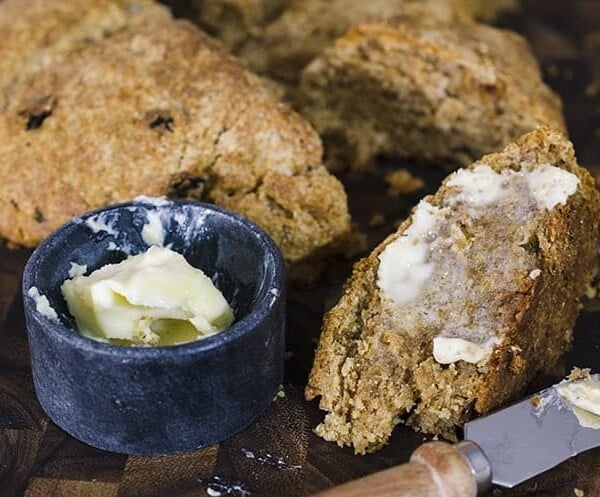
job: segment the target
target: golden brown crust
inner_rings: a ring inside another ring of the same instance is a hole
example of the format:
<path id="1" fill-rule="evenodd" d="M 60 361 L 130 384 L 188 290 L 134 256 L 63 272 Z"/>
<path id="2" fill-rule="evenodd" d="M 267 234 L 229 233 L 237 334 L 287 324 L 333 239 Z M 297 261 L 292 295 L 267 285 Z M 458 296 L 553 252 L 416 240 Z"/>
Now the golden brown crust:
<path id="1" fill-rule="evenodd" d="M 344 187 L 321 166 L 321 144 L 314 130 L 298 115 L 276 100 L 260 81 L 211 40 L 185 21 L 173 21 L 169 16 L 157 15 L 60 54 L 61 61 L 27 74 L 14 73 L 19 82 L 3 88 L 8 101 L 0 116 L 0 178 L 0 236 L 14 243 L 32 246 L 72 216 L 110 203 L 128 200 L 138 195 L 164 195 L 210 200 L 242 213 L 264 227 L 278 243 L 288 261 L 296 261 L 343 236 L 350 228 Z M 64 6 L 67 0 L 44 2 L 51 13 L 51 5 Z"/>
<path id="2" fill-rule="evenodd" d="M 363 22 L 383 20 L 416 12 L 426 12 L 427 18 L 433 21 L 452 22 L 471 20 L 473 14 L 468 0 L 292 0 L 281 14 L 272 21 L 259 28 L 246 42 L 234 50 L 240 57 L 254 71 L 288 83 L 296 83 L 302 69 L 350 27 Z"/>
<path id="3" fill-rule="evenodd" d="M 526 41 L 517 34 L 474 23 L 435 23 L 420 14 L 382 23 L 367 23 L 352 28 L 304 70 L 300 84 L 298 105 L 302 112 L 315 126 L 325 140 L 328 155 L 342 163 L 349 163 L 355 168 L 366 168 L 377 155 L 398 156 L 453 166 L 466 164 L 486 153 L 496 151 L 522 134 L 544 124 L 564 131 L 561 101 L 542 81 L 538 67 Z"/>
<path id="4" fill-rule="evenodd" d="M 438 364 L 432 356 L 433 336 L 399 332 L 394 313 L 383 302 L 377 283 L 378 255 L 410 226 L 410 219 L 366 258 L 357 263 L 338 304 L 329 311 L 324 320 L 319 344 L 305 394 L 308 400 L 320 396 L 320 407 L 328 412 L 323 423 L 316 428 L 318 434 L 341 445 L 352 445 L 358 453 L 372 451 L 385 444 L 394 426 L 408 415 L 407 422 L 418 430 L 453 437 L 455 428 L 475 414 L 489 411 L 519 394 L 536 375 L 548 370 L 570 346 L 573 326 L 580 307 L 579 301 L 596 272 L 596 245 L 600 212 L 600 196 L 589 173 L 577 165 L 572 146 L 560 133 L 545 128 L 529 133 L 499 153 L 486 156 L 472 166 L 485 163 L 496 171 L 547 164 L 555 165 L 576 175 L 580 181 L 577 191 L 563 204 L 543 213 L 526 245 L 541 272 L 538 278 L 531 278 L 526 273 L 513 278 L 511 288 L 502 298 L 503 304 L 494 311 L 504 337 L 487 362 L 476 365 L 460 361 L 447 365 Z M 433 205 L 441 201 L 447 189 L 445 183 L 437 194 L 426 198 Z"/>
<path id="5" fill-rule="evenodd" d="M 62 1 L 32 0 L 25 2 L 21 0 L 3 0 L 0 19 L 0 82 L 0 111 L 6 106 L 7 88 L 18 83 L 19 79 L 59 62 L 64 55 L 128 27 L 155 19 L 169 19 L 170 15 L 165 8 L 151 0 L 92 0 Z"/>

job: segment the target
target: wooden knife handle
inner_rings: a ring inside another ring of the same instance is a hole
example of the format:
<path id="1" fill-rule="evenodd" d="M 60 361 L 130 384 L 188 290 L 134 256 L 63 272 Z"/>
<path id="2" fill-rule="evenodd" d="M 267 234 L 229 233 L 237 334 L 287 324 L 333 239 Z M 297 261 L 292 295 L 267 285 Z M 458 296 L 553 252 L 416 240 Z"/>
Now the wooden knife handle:
<path id="1" fill-rule="evenodd" d="M 429 442 L 420 446 L 412 455 L 409 462 L 403 465 L 397 466 L 313 495 L 313 497 L 477 497 L 477 485 L 470 466 L 460 451 L 453 445 L 443 442 Z"/>

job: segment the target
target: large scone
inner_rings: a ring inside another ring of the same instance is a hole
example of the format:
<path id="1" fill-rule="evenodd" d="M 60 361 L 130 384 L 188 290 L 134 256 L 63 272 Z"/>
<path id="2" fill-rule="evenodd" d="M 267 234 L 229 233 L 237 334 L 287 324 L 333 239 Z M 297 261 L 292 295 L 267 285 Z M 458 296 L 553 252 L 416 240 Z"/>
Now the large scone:
<path id="1" fill-rule="evenodd" d="M 350 27 L 362 22 L 384 20 L 400 15 L 407 15 L 419 11 L 427 20 L 453 23 L 472 19 L 472 11 L 468 0 L 292 0 L 280 16 L 265 26 L 243 44 L 236 49 L 236 53 L 252 70 L 289 84 L 296 84 L 302 69 Z"/>
<path id="2" fill-rule="evenodd" d="M 0 4 L 0 55 L 19 51 L 12 41 L 13 25 L 24 39 L 22 59 L 26 67 L 21 74 L 16 56 L 8 66 L 15 75 L 1 89 L 6 99 L 0 110 L 0 238 L 19 245 L 32 246 L 72 216 L 114 202 L 124 201 L 141 194 L 201 199 L 214 202 L 245 215 L 266 229 L 279 245 L 288 261 L 303 259 L 340 238 L 350 227 L 344 188 L 321 164 L 322 148 L 317 134 L 301 117 L 273 98 L 262 82 L 195 27 L 184 21 L 175 21 L 158 6 L 158 14 L 145 16 L 144 22 L 130 22 L 113 31 L 94 25 L 92 32 L 102 31 L 103 35 L 80 38 L 85 42 L 71 43 L 73 33 L 85 29 L 78 25 L 59 30 L 47 28 L 61 22 L 62 12 L 74 5 L 104 6 L 112 12 L 128 2 L 100 0 L 45 0 L 46 16 L 27 16 L 28 5 L 38 6 L 43 2 L 8 0 Z M 52 32 L 52 47 L 73 46 L 64 50 L 48 50 L 59 62 L 41 65 L 33 71 L 31 61 L 41 58 L 47 48 L 41 41 L 27 42 L 26 29 L 20 25 L 19 16 L 38 22 L 29 25 L 29 33 Z"/>
<path id="3" fill-rule="evenodd" d="M 368 167 L 377 155 L 411 158 L 419 161 L 463 166 L 485 153 L 497 151 L 522 134 L 544 124 L 564 130 L 560 99 L 542 82 L 538 66 L 526 41 L 517 34 L 475 23 L 432 23 L 430 19 L 416 16 L 383 23 L 362 24 L 351 29 L 304 70 L 300 84 L 301 101 L 298 109 L 313 123 L 324 139 L 329 160 L 351 165 L 357 169 Z"/>
<path id="4" fill-rule="evenodd" d="M 301 71 L 305 66 L 351 26 L 361 22 L 387 19 L 400 14 L 417 10 L 425 10 L 430 18 L 450 22 L 473 19 L 471 0 L 274 0 L 194 0 L 192 4 L 196 10 L 187 14 L 204 29 L 221 40 L 229 50 L 236 54 L 254 71 L 289 85 L 296 84 Z"/>
<path id="5" fill-rule="evenodd" d="M 367 257 L 356 264 L 339 302 L 327 313 L 306 394 L 308 400 L 321 396 L 320 407 L 329 413 L 315 431 L 327 440 L 354 447 L 357 453 L 371 452 L 386 443 L 394 426 L 404 420 L 418 430 L 451 438 L 456 427 L 477 414 L 492 410 L 521 392 L 534 376 L 548 370 L 569 347 L 580 301 L 596 272 L 596 252 L 600 211 L 600 197 L 588 172 L 577 165 L 571 143 L 559 133 L 545 128 L 529 133 L 499 153 L 489 155 L 449 176 L 435 195 L 424 198 L 395 234 L 391 235 Z"/>

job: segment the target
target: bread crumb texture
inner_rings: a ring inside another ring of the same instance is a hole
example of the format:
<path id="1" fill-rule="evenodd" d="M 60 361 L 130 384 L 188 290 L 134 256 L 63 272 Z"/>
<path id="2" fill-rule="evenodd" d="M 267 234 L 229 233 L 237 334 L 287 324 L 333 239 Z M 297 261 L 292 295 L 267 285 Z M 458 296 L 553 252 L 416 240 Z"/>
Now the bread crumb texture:
<path id="1" fill-rule="evenodd" d="M 572 145 L 561 133 L 544 127 L 525 135 L 498 153 L 487 155 L 461 172 L 462 176 L 487 170 L 494 177 L 506 179 L 507 183 L 499 182 L 498 198 L 491 202 L 457 193 L 458 177 L 456 173 L 445 180 L 436 194 L 423 199 L 438 214 L 438 222 L 423 239 L 437 243 L 427 256 L 431 272 L 416 297 L 398 305 L 378 285 L 379 258 L 388 246 L 407 236 L 415 217 L 410 218 L 367 257 L 356 263 L 339 301 L 326 315 L 305 395 L 309 400 L 320 396 L 320 408 L 328 412 L 316 432 L 327 440 L 354 447 L 360 455 L 383 447 L 396 424 L 404 422 L 421 432 L 455 438 L 455 428 L 472 417 L 495 408 L 520 394 L 533 377 L 550 369 L 570 345 L 574 323 L 580 307 L 579 301 L 596 272 L 596 247 L 600 209 L 600 196 L 589 173 L 577 165 Z M 473 363 L 462 359 L 441 365 L 434 357 L 434 338 L 442 336 L 479 342 L 493 337 L 490 355 Z M 538 190 L 532 191 L 522 179 L 548 169 L 550 164 L 554 172 L 571 179 L 572 192 L 548 208 Z M 529 276 L 537 268 L 536 279 Z"/>
<path id="2" fill-rule="evenodd" d="M 115 202 L 127 201 L 141 194 L 196 199 L 213 202 L 243 214 L 259 224 L 274 238 L 288 261 L 298 261 L 335 242 L 348 232 L 350 222 L 344 188 L 323 166 L 320 138 L 304 119 L 273 97 L 271 90 L 217 44 L 186 21 L 173 20 L 167 10 L 153 2 L 142 0 L 5 0 L 0 5 L 0 155 L 0 238 L 16 245 L 32 246 L 74 215 Z"/>

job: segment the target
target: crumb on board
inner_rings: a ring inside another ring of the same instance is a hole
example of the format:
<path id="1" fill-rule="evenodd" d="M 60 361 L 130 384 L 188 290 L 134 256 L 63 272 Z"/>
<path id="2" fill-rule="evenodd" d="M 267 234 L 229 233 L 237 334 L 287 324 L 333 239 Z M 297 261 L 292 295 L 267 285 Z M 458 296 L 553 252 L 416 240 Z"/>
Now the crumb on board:
<path id="1" fill-rule="evenodd" d="M 600 86 L 594 83 L 589 83 L 586 87 L 584 91 L 585 96 L 589 98 L 593 98 L 599 95 L 600 93 Z"/>
<path id="2" fill-rule="evenodd" d="M 530 401 L 534 408 L 537 409 L 543 406 L 543 402 L 542 398 L 538 395 L 534 395 L 531 399 Z"/>
<path id="3" fill-rule="evenodd" d="M 388 194 L 392 196 L 405 195 L 421 190 L 424 186 L 424 181 L 420 178 L 413 176 L 407 169 L 399 169 L 386 175 L 385 180 L 388 185 Z"/>
<path id="4" fill-rule="evenodd" d="M 583 497 L 585 496 L 585 492 L 582 490 L 578 488 L 574 488 L 573 490 L 576 497 Z"/>
<path id="5" fill-rule="evenodd" d="M 346 236 L 342 250 L 344 255 L 347 259 L 351 259 L 355 257 L 363 252 L 367 250 L 368 244 L 367 235 L 357 229 L 353 229 L 351 233 Z"/>
<path id="6" fill-rule="evenodd" d="M 273 398 L 273 401 L 276 401 L 278 399 L 282 399 L 286 397 L 286 396 L 283 385 L 279 385 L 278 390 L 275 394 Z"/>
<path id="7" fill-rule="evenodd" d="M 382 226 L 385 222 L 385 218 L 383 214 L 381 213 L 375 213 L 371 218 L 368 223 L 369 227 L 374 228 L 376 228 Z"/>
<path id="8" fill-rule="evenodd" d="M 584 368 L 574 367 L 571 371 L 567 377 L 567 380 L 572 381 L 588 378 L 590 375 L 591 370 L 588 368 Z"/>

